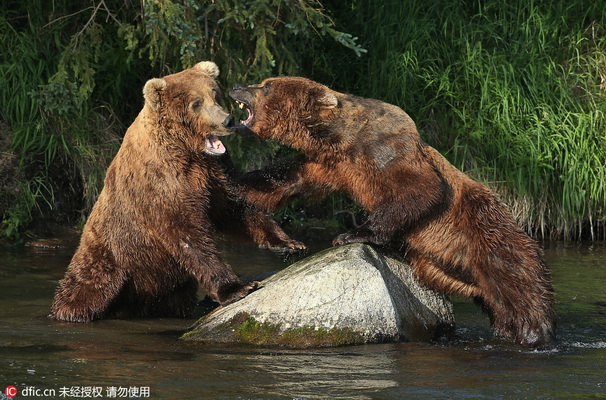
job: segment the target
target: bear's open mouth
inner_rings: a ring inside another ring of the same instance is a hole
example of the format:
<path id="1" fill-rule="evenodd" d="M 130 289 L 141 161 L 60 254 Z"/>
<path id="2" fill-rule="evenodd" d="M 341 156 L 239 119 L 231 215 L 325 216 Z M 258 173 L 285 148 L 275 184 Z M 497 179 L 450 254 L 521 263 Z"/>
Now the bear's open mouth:
<path id="1" fill-rule="evenodd" d="M 215 154 L 219 155 L 225 153 L 226 149 L 223 144 L 219 139 L 218 136 L 212 134 L 208 134 L 205 138 L 206 151 L 211 154 Z"/>
<path id="2" fill-rule="evenodd" d="M 247 103 L 236 100 L 240 109 L 242 109 L 246 108 L 248 115 L 247 119 L 240 123 L 246 126 L 251 122 L 253 118 L 253 114 L 252 107 L 248 104 Z"/>

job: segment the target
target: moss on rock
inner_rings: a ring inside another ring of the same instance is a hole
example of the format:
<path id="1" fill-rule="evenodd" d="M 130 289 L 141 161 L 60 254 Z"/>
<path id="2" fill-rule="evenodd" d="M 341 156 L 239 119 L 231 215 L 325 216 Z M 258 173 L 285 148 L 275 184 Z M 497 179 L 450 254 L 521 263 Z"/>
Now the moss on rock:
<path id="1" fill-rule="evenodd" d="M 182 338 L 188 340 L 219 342 L 225 342 L 266 346 L 275 346 L 291 348 L 307 348 L 330 347 L 360 344 L 366 343 L 363 336 L 350 329 L 343 329 L 335 328 L 331 329 L 315 328 L 307 326 L 289 329 L 282 329 L 279 325 L 260 322 L 247 313 L 239 313 L 228 322 L 216 327 L 212 330 L 208 329 L 194 330 L 186 333 Z"/>

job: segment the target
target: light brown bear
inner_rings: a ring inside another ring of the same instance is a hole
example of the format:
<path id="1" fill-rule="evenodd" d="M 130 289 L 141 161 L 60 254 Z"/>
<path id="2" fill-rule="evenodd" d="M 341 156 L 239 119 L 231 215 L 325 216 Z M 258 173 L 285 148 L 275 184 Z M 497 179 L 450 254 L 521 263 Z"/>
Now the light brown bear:
<path id="1" fill-rule="evenodd" d="M 549 271 L 543 263 L 538 245 L 518 227 L 509 211 L 488 188 L 459 171 L 434 149 L 422 141 L 412 119 L 400 108 L 383 102 L 340 93 L 305 78 L 282 77 L 268 79 L 258 85 L 244 87 L 237 85 L 229 95 L 249 111 L 249 117 L 243 124 L 262 138 L 274 140 L 303 152 L 299 159 L 248 174 L 248 201 L 267 210 L 274 210 L 296 196 L 321 196 L 333 191 L 345 191 L 364 208 L 370 217 L 363 225 L 334 239 L 334 245 L 362 242 L 393 246 L 404 254 L 420 280 L 432 288 L 448 293 L 459 293 L 479 300 L 487 311 L 496 334 L 530 347 L 548 346 L 555 342 L 555 315 L 552 308 L 553 294 Z"/>
<path id="2" fill-rule="evenodd" d="M 50 317 L 58 320 L 84 322 L 106 317 L 118 311 L 125 311 L 130 315 L 186 317 L 196 306 L 198 283 L 217 302 L 223 305 L 239 300 L 255 288 L 255 282 L 242 282 L 221 259 L 216 244 L 217 228 L 244 232 L 262 247 L 291 249 L 304 247 L 301 243 L 291 240 L 270 217 L 245 203 L 233 186 L 221 160 L 226 150 L 218 136 L 230 134 L 234 119 L 218 105 L 219 90 L 215 79 L 220 71 L 213 62 L 202 62 L 189 69 L 160 79 L 149 79 L 143 90 L 145 102 L 143 109 L 125 134 L 121 147 L 107 171 L 103 189 L 85 225 L 80 244 L 55 295 Z"/>

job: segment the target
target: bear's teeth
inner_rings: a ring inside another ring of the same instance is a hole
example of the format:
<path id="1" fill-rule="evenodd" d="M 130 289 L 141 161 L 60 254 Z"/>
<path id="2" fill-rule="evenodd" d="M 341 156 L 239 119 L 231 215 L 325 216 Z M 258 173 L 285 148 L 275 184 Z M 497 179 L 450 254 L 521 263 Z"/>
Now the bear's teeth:
<path id="1" fill-rule="evenodd" d="M 243 109 L 245 107 L 244 103 L 240 103 L 242 102 L 238 103 L 240 109 Z"/>

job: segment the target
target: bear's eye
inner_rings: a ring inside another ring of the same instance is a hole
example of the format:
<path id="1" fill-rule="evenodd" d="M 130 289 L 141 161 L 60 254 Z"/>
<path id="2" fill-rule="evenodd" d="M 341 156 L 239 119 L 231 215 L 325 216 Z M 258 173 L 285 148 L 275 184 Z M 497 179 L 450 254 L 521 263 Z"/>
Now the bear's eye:
<path id="1" fill-rule="evenodd" d="M 267 83 L 263 86 L 262 90 L 263 88 L 263 93 L 266 95 L 270 92 L 271 88 L 271 83 Z"/>
<path id="2" fill-rule="evenodd" d="M 220 103 L 221 97 L 221 92 L 219 90 L 215 89 L 213 89 L 213 94 L 215 102 Z"/>
<path id="3" fill-rule="evenodd" d="M 191 107 L 194 112 L 198 112 L 200 110 L 202 103 L 201 99 L 197 99 L 192 102 Z"/>

